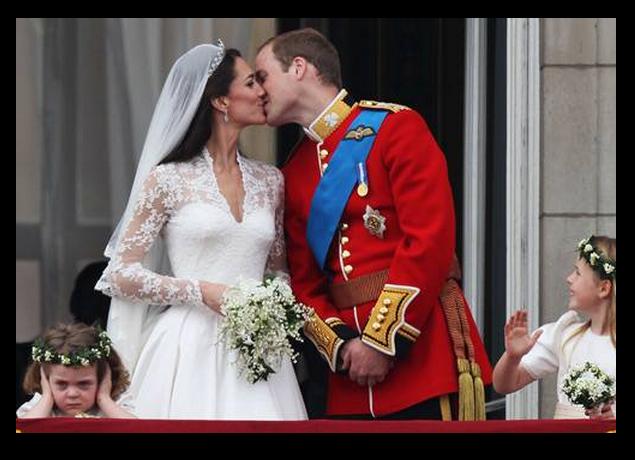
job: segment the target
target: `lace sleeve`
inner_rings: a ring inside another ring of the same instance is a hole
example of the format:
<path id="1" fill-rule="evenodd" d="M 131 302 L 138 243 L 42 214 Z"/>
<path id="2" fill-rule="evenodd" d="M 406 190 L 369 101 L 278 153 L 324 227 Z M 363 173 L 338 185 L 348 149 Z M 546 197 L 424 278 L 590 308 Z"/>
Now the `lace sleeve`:
<path id="1" fill-rule="evenodd" d="M 145 268 L 142 264 L 145 257 L 181 197 L 183 193 L 178 175 L 162 166 L 155 168 L 146 180 L 132 218 L 125 230 L 116 252 L 95 288 L 112 297 L 121 297 L 134 301 L 149 303 L 156 305 L 194 304 L 203 305 L 202 296 L 198 280 L 181 279 L 158 274 Z"/>
<path id="2" fill-rule="evenodd" d="M 273 175 L 272 192 L 275 196 L 272 201 L 275 206 L 275 237 L 271 247 L 266 266 L 265 273 L 270 274 L 284 278 L 288 283 L 289 279 L 286 255 L 286 249 L 284 231 L 284 178 L 281 172 L 277 168 L 273 168 L 275 174 Z"/>

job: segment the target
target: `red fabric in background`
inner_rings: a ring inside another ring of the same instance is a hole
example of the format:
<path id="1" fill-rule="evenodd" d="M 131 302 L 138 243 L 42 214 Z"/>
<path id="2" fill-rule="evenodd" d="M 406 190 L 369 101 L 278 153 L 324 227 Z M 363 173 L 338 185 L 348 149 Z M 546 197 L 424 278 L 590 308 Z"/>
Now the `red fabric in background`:
<path id="1" fill-rule="evenodd" d="M 605 433 L 616 429 L 616 421 L 566 420 L 538 420 L 508 421 L 498 420 L 475 422 L 411 421 L 359 421 L 319 420 L 288 422 L 246 421 L 153 420 L 125 419 L 86 418 L 79 419 L 55 417 L 39 419 L 16 419 L 16 429 L 24 433 L 50 433 L 75 432 L 94 433 L 98 432 L 119 433 L 496 433 L 500 432 L 517 433 Z"/>

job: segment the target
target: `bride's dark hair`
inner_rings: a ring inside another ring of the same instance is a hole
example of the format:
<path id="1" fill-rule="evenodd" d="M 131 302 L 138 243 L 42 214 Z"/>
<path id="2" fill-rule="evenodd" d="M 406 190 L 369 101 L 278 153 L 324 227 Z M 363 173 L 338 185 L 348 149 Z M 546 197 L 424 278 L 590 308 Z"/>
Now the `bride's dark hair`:
<path id="1" fill-rule="evenodd" d="M 196 112 L 190 125 L 184 137 L 180 142 L 159 164 L 164 164 L 172 162 L 184 162 L 200 154 L 203 147 L 211 135 L 212 117 L 212 107 L 210 101 L 218 97 L 225 96 L 229 93 L 229 89 L 232 82 L 236 78 L 235 67 L 235 62 L 237 57 L 242 57 L 240 52 L 236 49 L 230 48 L 225 51 L 225 55 L 219 66 L 213 73 L 208 80 L 202 97 Z"/>

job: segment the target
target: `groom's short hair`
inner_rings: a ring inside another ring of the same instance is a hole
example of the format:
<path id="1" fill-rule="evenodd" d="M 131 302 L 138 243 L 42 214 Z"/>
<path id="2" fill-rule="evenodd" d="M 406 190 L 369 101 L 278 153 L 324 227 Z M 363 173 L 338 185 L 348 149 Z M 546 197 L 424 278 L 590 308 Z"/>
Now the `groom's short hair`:
<path id="1" fill-rule="evenodd" d="M 339 55 L 336 49 L 333 45 L 323 34 L 312 28 L 305 28 L 287 32 L 272 38 L 262 45 L 260 49 L 272 43 L 272 52 L 281 64 L 283 71 L 287 72 L 294 58 L 299 56 L 304 58 L 313 65 L 317 69 L 319 78 L 323 83 L 333 85 L 340 89 L 342 88 L 341 69 Z"/>

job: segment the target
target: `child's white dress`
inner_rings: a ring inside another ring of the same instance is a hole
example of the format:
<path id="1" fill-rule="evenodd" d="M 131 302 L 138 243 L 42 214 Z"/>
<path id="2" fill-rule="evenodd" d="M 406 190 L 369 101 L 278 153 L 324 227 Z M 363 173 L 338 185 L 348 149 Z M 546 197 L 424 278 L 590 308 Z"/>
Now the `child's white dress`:
<path id="1" fill-rule="evenodd" d="M 589 328 L 582 334 L 568 341 L 563 349 L 562 344 L 585 322 L 576 312 L 571 310 L 564 314 L 555 322 L 546 324 L 541 327 L 543 332 L 536 344 L 521 360 L 521 364 L 533 378 L 538 379 L 557 372 L 557 390 L 558 402 L 554 418 L 586 418 L 583 407 L 571 405 L 561 388 L 564 377 L 570 368 L 588 361 L 594 363 L 608 375 L 616 377 L 616 349 L 613 345 L 609 335 L 596 335 Z M 613 404 L 613 411 L 616 416 L 616 404 Z"/>

